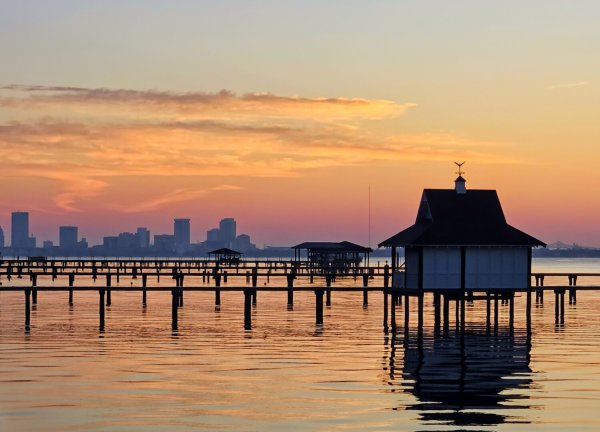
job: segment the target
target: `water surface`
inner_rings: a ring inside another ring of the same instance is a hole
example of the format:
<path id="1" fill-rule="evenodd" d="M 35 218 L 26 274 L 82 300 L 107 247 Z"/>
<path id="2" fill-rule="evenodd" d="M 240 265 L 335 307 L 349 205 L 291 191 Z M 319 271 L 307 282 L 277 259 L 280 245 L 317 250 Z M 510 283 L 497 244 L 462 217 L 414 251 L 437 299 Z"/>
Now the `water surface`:
<path id="1" fill-rule="evenodd" d="M 545 305 L 534 305 L 532 338 L 524 330 L 524 297 L 516 300 L 516 330 L 508 332 L 508 306 L 501 306 L 499 333 L 485 334 L 485 305 L 477 303 L 468 307 L 466 333 L 433 331 L 431 298 L 427 296 L 423 339 L 411 327 L 407 335 L 402 327 L 395 337 L 382 331 L 382 295 L 370 295 L 368 309 L 363 308 L 361 293 L 334 293 L 332 307 L 325 309 L 323 328 L 314 326 L 314 293 L 296 293 L 294 311 L 286 310 L 286 293 L 259 293 L 257 306 L 253 312 L 253 331 L 243 331 L 243 294 L 222 292 L 222 309 L 216 312 L 212 293 L 187 293 L 179 317 L 179 332 L 170 331 L 170 293 L 148 293 L 148 308 L 142 308 L 140 293 L 113 293 L 111 306 L 106 309 L 106 331 L 98 331 L 97 293 L 75 293 L 75 306 L 69 309 L 66 293 L 39 293 L 38 305 L 32 312 L 32 329 L 27 335 L 23 328 L 23 293 L 0 292 L 0 431 L 55 431 L 84 430 L 107 431 L 224 430 L 505 430 L 598 430 L 600 426 L 600 292 L 579 292 L 577 305 L 567 305 L 565 326 L 555 326 L 553 296 L 547 294 Z M 536 259 L 533 271 L 600 271 L 600 259 Z M 120 284 L 129 285 L 131 280 L 122 278 Z M 396 311 L 403 317 L 405 304 Z M 416 323 L 416 313 L 411 314 L 412 326 Z M 559 279 L 547 283 L 566 284 Z M 599 283 L 590 279 L 578 283 Z"/>

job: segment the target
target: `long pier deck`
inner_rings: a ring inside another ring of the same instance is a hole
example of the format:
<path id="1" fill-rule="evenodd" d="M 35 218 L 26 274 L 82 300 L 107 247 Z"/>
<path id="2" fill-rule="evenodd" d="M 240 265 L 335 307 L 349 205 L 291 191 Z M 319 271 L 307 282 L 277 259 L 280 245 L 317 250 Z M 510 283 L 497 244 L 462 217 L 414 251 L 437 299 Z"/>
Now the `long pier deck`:
<path id="1" fill-rule="evenodd" d="M 146 307 L 148 292 L 171 292 L 172 330 L 178 330 L 178 311 L 184 304 L 183 299 L 186 292 L 215 292 L 215 308 L 221 308 L 221 292 L 237 292 L 244 295 L 244 329 L 252 330 L 251 308 L 256 305 L 258 292 L 286 292 L 288 310 L 293 310 L 295 292 L 315 292 L 315 323 L 319 326 L 323 325 L 323 306 L 331 307 L 331 292 L 349 292 L 362 293 L 363 307 L 368 307 L 369 293 L 383 294 L 383 326 L 385 331 L 397 332 L 396 310 L 415 296 L 418 300 L 418 328 L 420 332 L 423 325 L 423 303 L 425 295 L 432 294 L 434 309 L 434 326 L 449 326 L 450 302 L 455 302 L 455 322 L 457 326 L 465 326 L 465 304 L 477 300 L 486 300 L 486 327 L 492 329 L 492 304 L 493 308 L 493 329 L 498 329 L 498 301 L 509 304 L 509 328 L 513 329 L 515 293 L 525 294 L 526 300 L 527 328 L 531 326 L 532 296 L 535 292 L 535 304 L 544 305 L 544 292 L 554 292 L 555 324 L 563 326 L 565 322 L 565 293 L 569 293 L 569 304 L 576 304 L 578 291 L 600 291 L 600 285 L 576 285 L 579 278 L 600 280 L 600 273 L 564 272 L 532 273 L 531 288 L 519 289 L 473 290 L 438 289 L 410 290 L 392 288 L 390 268 L 387 264 L 326 271 L 312 267 L 306 262 L 258 260 L 224 263 L 211 260 L 169 259 L 142 260 L 138 259 L 115 260 L 99 259 L 63 259 L 59 260 L 11 259 L 0 261 L 0 292 L 24 292 L 25 319 L 24 326 L 26 333 L 31 329 L 31 306 L 37 304 L 37 292 L 68 292 L 68 305 L 74 305 L 74 293 L 97 291 L 99 296 L 99 327 L 102 332 L 105 328 L 105 307 L 111 305 L 113 292 L 141 292 L 142 306 Z M 408 329 L 410 322 L 410 307 L 404 307 L 404 329 Z M 350 286 L 338 285 L 338 280 L 352 278 L 360 283 Z M 544 285 L 547 279 L 568 284 Z M 121 278 L 129 278 L 130 285 L 119 285 Z M 156 278 L 157 285 L 148 285 L 149 277 Z M 270 285 L 271 279 L 286 282 Z M 245 278 L 246 285 L 240 285 L 240 278 Z M 227 278 L 234 278 L 229 286 Z M 259 277 L 264 284 L 258 285 Z"/>

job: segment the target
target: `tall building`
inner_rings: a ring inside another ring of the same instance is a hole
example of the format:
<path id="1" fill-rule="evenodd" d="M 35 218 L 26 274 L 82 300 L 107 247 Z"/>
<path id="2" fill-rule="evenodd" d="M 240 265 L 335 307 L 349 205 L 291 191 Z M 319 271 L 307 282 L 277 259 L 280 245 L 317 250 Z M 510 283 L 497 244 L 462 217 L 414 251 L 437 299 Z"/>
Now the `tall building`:
<path id="1" fill-rule="evenodd" d="M 74 226 L 60 226 L 59 229 L 59 247 L 67 249 L 72 249 L 77 247 L 78 239 L 78 227 Z"/>
<path id="2" fill-rule="evenodd" d="M 5 244 L 5 240 L 4 233 L 1 227 L 0 228 L 0 249 L 4 248 Z"/>
<path id="3" fill-rule="evenodd" d="M 11 247 L 16 248 L 26 248 L 30 245 L 29 230 L 29 212 L 12 212 L 11 229 Z"/>
<path id="4" fill-rule="evenodd" d="M 174 219 L 174 233 L 175 247 L 178 252 L 183 252 L 189 249 L 190 243 L 190 219 Z"/>
<path id="5" fill-rule="evenodd" d="M 150 232 L 147 228 L 143 227 L 138 227 L 136 231 L 136 233 L 138 241 L 138 246 L 143 249 L 147 249 L 150 245 Z"/>
<path id="6" fill-rule="evenodd" d="M 232 246 L 236 239 L 236 223 L 235 219 L 231 218 L 225 218 L 220 221 L 219 227 L 220 235 L 220 239 L 221 243 L 228 247 L 232 247 Z"/>

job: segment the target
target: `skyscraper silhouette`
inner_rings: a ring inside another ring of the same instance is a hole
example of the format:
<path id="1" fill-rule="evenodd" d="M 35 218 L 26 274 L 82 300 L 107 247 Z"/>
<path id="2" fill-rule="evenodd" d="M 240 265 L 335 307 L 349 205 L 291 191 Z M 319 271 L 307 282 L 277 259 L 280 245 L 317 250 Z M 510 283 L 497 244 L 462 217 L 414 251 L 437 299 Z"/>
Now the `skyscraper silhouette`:
<path id="1" fill-rule="evenodd" d="M 177 252 L 180 253 L 184 252 L 188 250 L 190 245 L 190 219 L 179 218 L 174 220 L 174 229 L 175 247 Z"/>
<path id="2" fill-rule="evenodd" d="M 29 245 L 29 212 L 13 212 L 11 222 L 11 247 L 16 248 L 27 248 Z"/>

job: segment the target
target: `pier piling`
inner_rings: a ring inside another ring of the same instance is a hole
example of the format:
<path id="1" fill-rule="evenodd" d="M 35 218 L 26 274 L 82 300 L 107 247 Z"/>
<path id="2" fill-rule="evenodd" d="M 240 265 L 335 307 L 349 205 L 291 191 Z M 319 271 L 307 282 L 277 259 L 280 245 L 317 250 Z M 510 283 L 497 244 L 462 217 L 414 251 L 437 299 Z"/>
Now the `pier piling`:
<path id="1" fill-rule="evenodd" d="M 316 325 L 318 326 L 322 326 L 323 324 L 323 300 L 324 290 L 322 289 L 317 289 L 313 292 L 315 292 L 316 308 Z"/>

